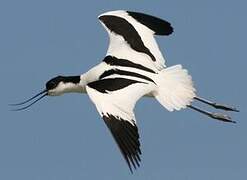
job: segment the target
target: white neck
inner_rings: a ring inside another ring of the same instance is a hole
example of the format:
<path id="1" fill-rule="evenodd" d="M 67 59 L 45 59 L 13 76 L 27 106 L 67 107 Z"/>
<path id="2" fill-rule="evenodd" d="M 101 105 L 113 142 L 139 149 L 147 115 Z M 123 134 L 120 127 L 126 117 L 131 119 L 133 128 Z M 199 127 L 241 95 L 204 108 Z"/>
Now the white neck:
<path id="1" fill-rule="evenodd" d="M 78 85 L 79 86 L 78 89 L 80 89 L 80 93 L 86 93 L 86 87 L 87 83 L 85 74 L 82 74 L 80 77 L 80 81 Z"/>

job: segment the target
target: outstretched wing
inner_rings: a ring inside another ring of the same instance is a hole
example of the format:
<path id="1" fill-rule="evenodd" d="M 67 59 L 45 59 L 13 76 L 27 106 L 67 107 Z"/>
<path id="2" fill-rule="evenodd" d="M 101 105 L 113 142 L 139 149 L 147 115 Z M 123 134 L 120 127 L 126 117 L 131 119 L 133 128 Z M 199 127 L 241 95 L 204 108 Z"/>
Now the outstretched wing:
<path id="1" fill-rule="evenodd" d="M 130 60 L 136 63 L 139 63 L 145 65 L 150 68 L 152 67 L 159 70 L 165 67 L 165 61 L 161 52 L 160 51 L 155 39 L 153 35 L 168 35 L 172 33 L 173 29 L 170 24 L 170 23 L 166 21 L 153 16 L 148 15 L 141 13 L 134 12 L 121 10 L 111 11 L 100 15 L 99 18 L 100 21 L 108 32 L 110 39 L 107 55 L 114 56 L 117 58 Z"/>
<path id="2" fill-rule="evenodd" d="M 109 78 L 104 78 L 94 82 L 89 83 L 86 87 L 86 90 L 90 98 L 96 106 L 97 109 L 110 131 L 114 138 L 132 173 L 132 167 L 136 168 L 139 167 L 141 159 L 140 158 L 141 153 L 140 146 L 138 129 L 136 125 L 135 117 L 133 109 L 138 99 L 151 91 L 152 85 L 144 82 L 132 79 L 128 79 L 119 77 L 113 77 Z"/>

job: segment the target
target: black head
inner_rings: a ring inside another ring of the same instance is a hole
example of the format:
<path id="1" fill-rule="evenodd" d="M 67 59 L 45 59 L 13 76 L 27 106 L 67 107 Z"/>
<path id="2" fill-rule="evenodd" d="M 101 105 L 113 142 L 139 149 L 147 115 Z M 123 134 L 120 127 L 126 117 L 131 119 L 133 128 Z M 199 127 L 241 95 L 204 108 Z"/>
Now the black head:
<path id="1" fill-rule="evenodd" d="M 58 77 L 53 78 L 46 83 L 46 90 L 48 91 L 56 88 L 60 82 L 64 82 L 65 81 L 65 77 L 61 76 L 56 76 Z"/>
<path id="2" fill-rule="evenodd" d="M 53 78 L 46 83 L 46 88 L 48 91 L 53 89 L 57 88 L 60 83 L 65 83 L 63 84 L 69 83 L 78 84 L 80 81 L 80 76 L 58 76 L 54 78 Z"/>

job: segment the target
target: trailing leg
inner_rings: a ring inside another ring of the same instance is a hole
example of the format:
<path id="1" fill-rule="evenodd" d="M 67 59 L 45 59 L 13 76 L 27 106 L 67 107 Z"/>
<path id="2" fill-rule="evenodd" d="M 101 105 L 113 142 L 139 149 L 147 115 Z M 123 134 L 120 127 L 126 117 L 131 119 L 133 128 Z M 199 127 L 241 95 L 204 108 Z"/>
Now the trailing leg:
<path id="1" fill-rule="evenodd" d="M 221 109 L 227 111 L 232 111 L 239 112 L 239 110 L 234 107 L 223 104 L 219 104 L 205 99 L 198 97 L 194 97 L 194 99 L 209 105 L 212 106 L 217 109 Z"/>
<path id="2" fill-rule="evenodd" d="M 237 122 L 232 120 L 230 119 L 232 118 L 227 115 L 219 113 L 215 113 L 203 110 L 195 106 L 190 105 L 186 106 L 196 111 L 206 115 L 210 117 L 211 118 L 221 121 L 226 122 L 236 123 Z"/>

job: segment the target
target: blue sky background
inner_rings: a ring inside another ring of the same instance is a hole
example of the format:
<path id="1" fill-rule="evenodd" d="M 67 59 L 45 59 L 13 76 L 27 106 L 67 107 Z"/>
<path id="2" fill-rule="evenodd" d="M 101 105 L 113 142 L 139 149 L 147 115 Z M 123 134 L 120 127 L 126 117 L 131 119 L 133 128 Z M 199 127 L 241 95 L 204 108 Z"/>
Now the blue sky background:
<path id="1" fill-rule="evenodd" d="M 150 1 L 146 0 L 92 0 L 88 1 L 76 0 L 67 1 L 61 0 L 45 0 L 41 1 L 27 0 L 0 0 L 0 80 L 1 84 L 0 103 L 0 180 L 64 180 L 99 179 L 113 179 L 124 180 L 129 179 L 152 180 L 157 179 L 182 180 L 230 180 L 234 179 L 243 180 L 247 178 L 247 126 L 246 115 L 247 111 L 246 100 L 246 69 L 247 65 L 246 56 L 247 29 L 246 18 L 246 2 L 238 0 L 234 1 L 213 0 L 203 1 L 189 0 L 185 1 L 171 0 Z M 118 9 L 124 9 L 149 13 L 167 20 L 172 23 L 175 33 L 168 37 L 159 37 L 158 41 L 169 66 L 181 63 L 190 73 L 200 96 L 239 107 L 242 112 L 230 114 L 239 123 L 235 124 L 224 123 L 210 119 L 189 109 L 171 113 L 167 111 L 154 100 L 142 98 L 136 106 L 136 115 L 140 131 L 143 155 L 141 167 L 131 175 L 117 147 L 110 134 L 87 95 L 71 94 L 56 98 L 47 98 L 27 111 L 17 112 L 10 112 L 7 104 L 21 101 L 44 88 L 45 82 L 56 75 L 74 75 L 83 73 L 101 61 L 105 55 L 108 43 L 108 36 L 97 20 L 97 16 L 103 12 Z"/>

